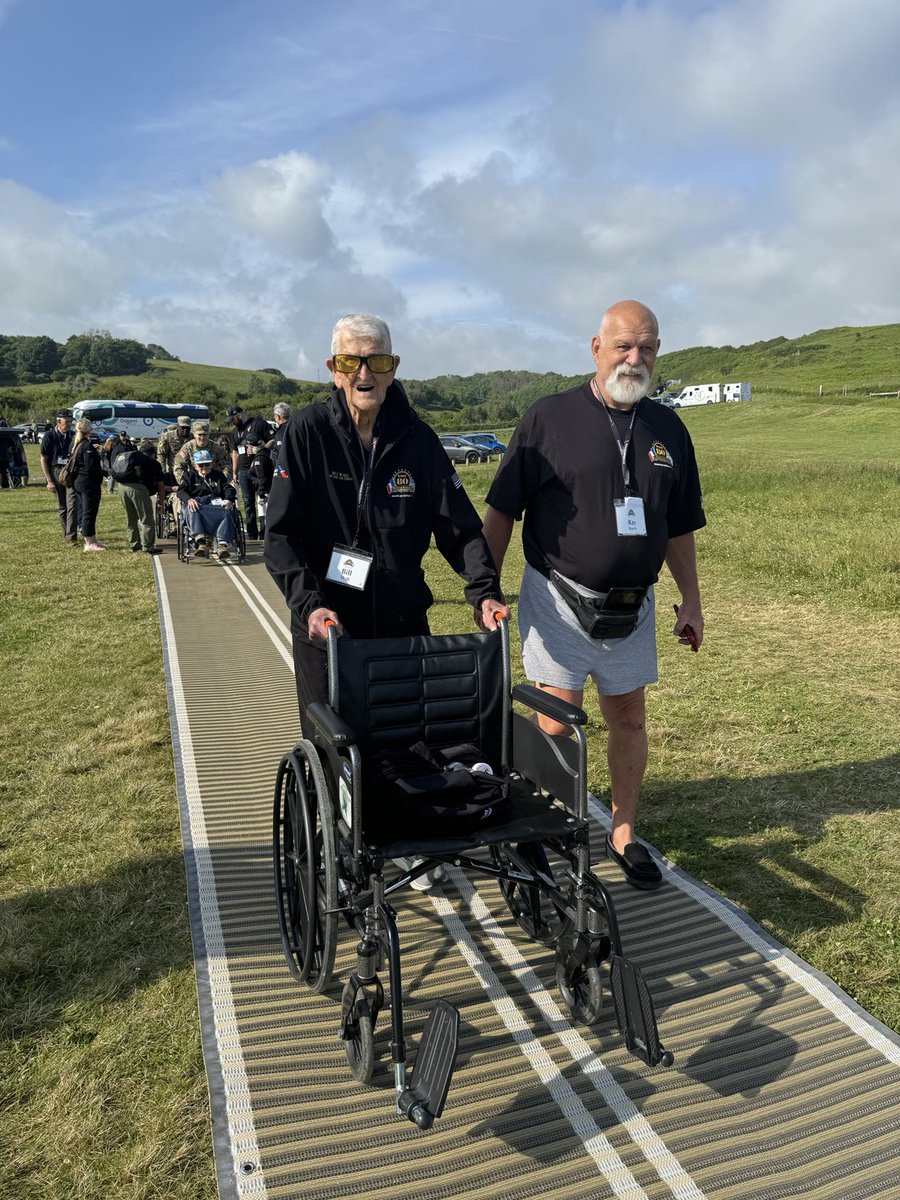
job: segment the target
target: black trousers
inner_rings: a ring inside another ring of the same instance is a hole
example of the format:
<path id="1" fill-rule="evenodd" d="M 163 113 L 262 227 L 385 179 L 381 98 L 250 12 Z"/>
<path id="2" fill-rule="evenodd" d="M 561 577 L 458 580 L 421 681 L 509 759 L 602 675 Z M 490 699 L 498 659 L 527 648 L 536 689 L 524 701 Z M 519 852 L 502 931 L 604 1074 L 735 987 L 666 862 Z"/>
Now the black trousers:
<path id="1" fill-rule="evenodd" d="M 244 509 L 245 533 L 247 538 L 254 540 L 262 535 L 258 527 L 256 504 L 258 492 L 257 486 L 248 469 L 240 469 L 238 473 L 238 482 Z"/>
<path id="2" fill-rule="evenodd" d="M 99 482 L 94 486 L 78 491 L 81 503 L 81 530 L 85 539 L 94 538 L 96 531 L 96 521 L 101 495 L 101 483 Z"/>

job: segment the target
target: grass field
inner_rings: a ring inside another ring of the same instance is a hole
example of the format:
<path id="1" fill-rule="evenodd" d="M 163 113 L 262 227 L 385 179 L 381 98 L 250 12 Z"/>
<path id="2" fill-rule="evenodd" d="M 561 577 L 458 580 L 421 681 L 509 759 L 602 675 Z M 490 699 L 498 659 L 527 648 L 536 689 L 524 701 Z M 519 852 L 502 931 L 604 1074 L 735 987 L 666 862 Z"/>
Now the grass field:
<path id="1" fill-rule="evenodd" d="M 895 455 L 898 400 L 821 401 L 804 397 L 689 410 L 683 414 L 697 446 L 710 525 L 697 537 L 708 625 L 701 654 L 685 653 L 669 634 L 674 587 L 665 576 L 658 589 L 661 682 L 649 697 L 650 762 L 642 802 L 640 832 L 678 864 L 724 893 L 891 1028 L 900 1030 L 900 897 L 898 891 L 900 764 L 900 536 L 896 514 L 900 469 Z M 63 546 L 50 494 L 35 487 L 0 494 L 0 646 L 4 668 L 3 772 L 0 778 L 0 1009 L 3 1023 L 0 1061 L 0 1195 L 13 1200 L 176 1197 L 211 1199 L 215 1193 L 157 615 L 149 560 L 123 553 L 87 556 Z M 427 567 L 437 599 L 432 624 L 438 632 L 470 627 L 458 579 L 433 555 Z M 602 727 L 595 699 L 589 698 L 592 789 L 607 801 Z M 98 532 L 112 549 L 125 547 L 119 501 L 103 497 Z M 469 493 L 482 505 L 495 467 L 487 464 L 463 471 Z M 504 581 L 513 600 L 522 563 L 518 548 L 509 555 Z"/>

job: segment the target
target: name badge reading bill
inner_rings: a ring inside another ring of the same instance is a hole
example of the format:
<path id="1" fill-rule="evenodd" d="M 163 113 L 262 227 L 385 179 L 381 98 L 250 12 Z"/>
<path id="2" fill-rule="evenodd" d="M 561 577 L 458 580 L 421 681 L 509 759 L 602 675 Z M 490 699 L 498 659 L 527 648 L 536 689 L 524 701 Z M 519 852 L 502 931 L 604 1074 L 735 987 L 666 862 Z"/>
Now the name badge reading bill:
<path id="1" fill-rule="evenodd" d="M 326 580 L 359 590 L 364 589 L 373 558 L 372 554 L 360 549 L 334 545 L 326 576 Z"/>
<path id="2" fill-rule="evenodd" d="M 619 536 L 641 537 L 646 536 L 646 528 L 643 501 L 641 497 L 627 497 L 623 500 L 615 500 L 615 508 L 617 531 Z"/>

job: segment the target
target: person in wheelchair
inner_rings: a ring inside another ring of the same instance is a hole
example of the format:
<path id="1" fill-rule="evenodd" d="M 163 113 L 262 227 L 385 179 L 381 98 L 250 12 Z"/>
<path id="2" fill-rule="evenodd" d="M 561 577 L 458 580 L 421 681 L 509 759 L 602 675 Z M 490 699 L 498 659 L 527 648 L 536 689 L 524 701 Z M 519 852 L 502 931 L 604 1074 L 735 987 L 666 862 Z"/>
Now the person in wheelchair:
<path id="1" fill-rule="evenodd" d="M 380 317 L 353 313 L 338 320 L 332 332 L 332 356 L 325 361 L 335 383 L 328 403 L 302 407 L 287 423 L 268 502 L 264 560 L 290 607 L 297 693 L 304 736 L 311 736 L 307 706 L 327 698 L 326 631 L 330 623 L 353 638 L 417 635 L 429 632 L 427 612 L 433 601 L 421 565 L 433 537 L 442 556 L 466 582 L 465 596 L 489 630 L 496 628 L 498 615 L 506 612 L 499 577 L 481 530 L 481 522 L 435 432 L 416 415 L 395 375 L 400 359 L 393 354 L 389 327 Z"/>
<path id="2" fill-rule="evenodd" d="M 194 450 L 192 467 L 184 473 L 177 493 L 194 547 L 194 553 L 201 558 L 209 555 L 208 538 L 215 540 L 218 557 L 222 562 L 229 557 L 235 538 L 234 508 L 236 492 L 222 471 L 214 469 L 210 450 Z"/>

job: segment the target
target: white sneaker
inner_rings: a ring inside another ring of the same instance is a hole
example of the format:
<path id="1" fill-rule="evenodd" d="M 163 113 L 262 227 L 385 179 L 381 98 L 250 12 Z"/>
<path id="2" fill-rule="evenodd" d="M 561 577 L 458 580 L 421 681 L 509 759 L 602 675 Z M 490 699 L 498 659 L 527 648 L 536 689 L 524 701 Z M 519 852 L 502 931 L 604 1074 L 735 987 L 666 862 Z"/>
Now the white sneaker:
<path id="1" fill-rule="evenodd" d="M 410 887 L 419 892 L 426 892 L 436 885 L 445 882 L 448 876 L 444 865 L 439 863 L 434 867 L 430 869 L 411 882 Z M 406 857 L 392 860 L 405 871 L 410 871 L 416 868 L 425 860 L 421 858 Z"/>

